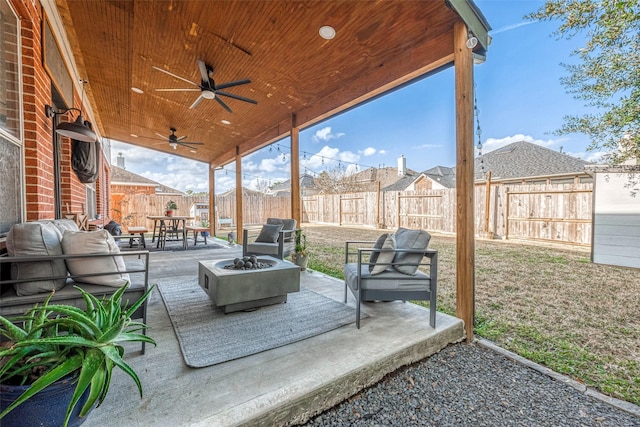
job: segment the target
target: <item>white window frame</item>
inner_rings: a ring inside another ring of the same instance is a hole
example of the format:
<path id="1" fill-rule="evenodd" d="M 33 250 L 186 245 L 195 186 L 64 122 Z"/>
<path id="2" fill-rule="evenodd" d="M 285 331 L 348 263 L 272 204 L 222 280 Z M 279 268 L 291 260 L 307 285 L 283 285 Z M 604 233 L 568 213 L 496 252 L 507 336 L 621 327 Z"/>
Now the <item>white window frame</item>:
<path id="1" fill-rule="evenodd" d="M 18 95 L 19 99 L 18 106 L 18 138 L 0 126 L 0 137 L 2 137 L 1 145 L 5 141 L 18 147 L 20 154 L 19 166 L 20 170 L 19 172 L 20 178 L 17 186 L 20 192 L 18 203 L 18 217 L 10 220 L 17 222 L 22 222 L 26 221 L 25 214 L 26 201 L 25 172 L 24 145 L 24 141 L 23 86 L 22 63 L 21 22 L 18 14 L 9 1 L 10 0 L 0 0 L 6 4 L 13 15 L 15 19 L 16 35 L 16 52 L 18 75 Z M 0 176 L 0 185 L 6 186 L 6 184 L 15 185 L 11 177 L 11 183 L 4 183 Z M 0 230 L 0 235 L 4 234 L 5 230 Z M 0 49 L 6 49 L 3 44 Z"/>

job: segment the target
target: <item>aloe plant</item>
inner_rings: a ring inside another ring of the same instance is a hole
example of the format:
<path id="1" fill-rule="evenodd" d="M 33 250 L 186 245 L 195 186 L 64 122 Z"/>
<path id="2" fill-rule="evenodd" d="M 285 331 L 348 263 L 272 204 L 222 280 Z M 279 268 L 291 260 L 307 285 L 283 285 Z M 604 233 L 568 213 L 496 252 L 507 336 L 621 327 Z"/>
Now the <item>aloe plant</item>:
<path id="1" fill-rule="evenodd" d="M 97 401 L 97 407 L 102 403 L 109 389 L 113 368 L 117 366 L 129 375 L 135 382 L 142 398 L 142 386 L 136 373 L 124 360 L 124 342 L 147 342 L 156 345 L 153 339 L 141 333 L 147 325 L 132 321 L 131 316 L 141 306 L 152 291 L 153 286 L 137 301 L 127 308 L 122 307 L 122 297 L 127 287 L 128 282 L 109 298 L 100 300 L 78 287 L 87 306 L 84 310 L 71 306 L 49 304 L 51 295 L 40 305 L 36 305 L 23 316 L 11 319 L 0 316 L 0 334 L 9 340 L 0 350 L 0 383 L 30 385 L 28 389 L 0 414 L 0 419 L 15 408 L 58 380 L 70 375 L 77 376 L 76 388 L 67 408 L 64 425 L 66 427 L 73 410 L 85 391 L 89 388 L 89 396 L 80 413 L 81 417 L 86 415 Z M 23 326 L 17 326 L 15 322 L 22 322 Z"/>

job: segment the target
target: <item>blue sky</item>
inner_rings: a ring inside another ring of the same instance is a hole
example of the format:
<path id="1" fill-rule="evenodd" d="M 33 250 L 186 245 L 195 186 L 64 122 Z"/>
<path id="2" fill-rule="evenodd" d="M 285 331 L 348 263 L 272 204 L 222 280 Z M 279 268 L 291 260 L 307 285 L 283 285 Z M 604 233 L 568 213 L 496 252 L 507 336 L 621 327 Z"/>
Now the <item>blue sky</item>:
<path id="1" fill-rule="evenodd" d="M 580 35 L 569 41 L 557 39 L 552 33 L 559 25 L 555 22 L 531 22 L 523 18 L 543 5 L 543 1 L 475 0 L 492 27 L 492 40 L 485 63 L 474 66 L 476 94 L 483 152 L 491 151 L 512 142 L 523 140 L 564 152 L 589 161 L 597 161 L 602 153 L 587 152 L 588 139 L 582 134 L 555 136 L 552 132 L 562 126 L 564 115 L 588 112 L 580 101 L 574 100 L 561 84 L 560 78 L 568 74 L 561 64 L 576 61 L 569 54 L 584 43 L 584 37 Z M 354 171 L 369 167 L 396 166 L 398 157 L 404 154 L 409 169 L 421 171 L 437 166 L 455 166 L 455 152 L 454 69 L 449 69 L 410 85 L 300 132 L 301 172 L 316 173 L 339 166 Z M 114 141 L 112 145 L 112 164 L 119 152 L 125 156 L 127 170 L 180 190 L 208 191 L 207 165 Z M 243 186 L 255 189 L 289 179 L 289 140 L 286 139 L 243 158 Z M 235 187 L 234 163 L 216 173 L 216 193 Z M 479 141 L 476 134 L 474 146 Z"/>

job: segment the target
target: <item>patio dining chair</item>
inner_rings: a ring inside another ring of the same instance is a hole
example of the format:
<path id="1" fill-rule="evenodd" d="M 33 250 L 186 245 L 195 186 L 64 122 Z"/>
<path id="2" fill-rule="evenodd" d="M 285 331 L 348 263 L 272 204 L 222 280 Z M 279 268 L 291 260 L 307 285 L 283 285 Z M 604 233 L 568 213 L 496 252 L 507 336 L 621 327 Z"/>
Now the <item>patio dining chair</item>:
<path id="1" fill-rule="evenodd" d="M 436 321 L 437 266 L 437 250 L 426 249 L 431 236 L 425 231 L 399 228 L 395 234 L 383 234 L 376 242 L 366 241 L 347 241 L 345 248 L 345 260 L 344 273 L 345 279 L 344 302 L 347 303 L 347 290 L 350 289 L 356 300 L 356 327 L 360 328 L 361 303 L 376 301 L 414 300 L 429 301 L 429 325 L 435 329 Z M 420 268 L 429 271 L 424 273 Z"/>

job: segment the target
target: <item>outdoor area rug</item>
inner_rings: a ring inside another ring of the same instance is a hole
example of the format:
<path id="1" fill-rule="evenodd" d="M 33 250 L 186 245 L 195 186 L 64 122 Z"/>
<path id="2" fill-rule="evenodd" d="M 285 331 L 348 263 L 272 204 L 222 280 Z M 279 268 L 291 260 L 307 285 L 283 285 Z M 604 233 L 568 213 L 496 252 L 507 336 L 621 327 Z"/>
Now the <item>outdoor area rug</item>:
<path id="1" fill-rule="evenodd" d="M 340 327 L 355 322 L 355 309 L 303 287 L 296 293 L 289 293 L 287 303 L 268 306 L 253 311 L 225 314 L 214 306 L 209 297 L 200 287 L 196 279 L 186 278 L 161 279 L 158 287 L 172 323 L 186 364 L 195 368 L 213 365 L 265 351 L 321 334 Z"/>

